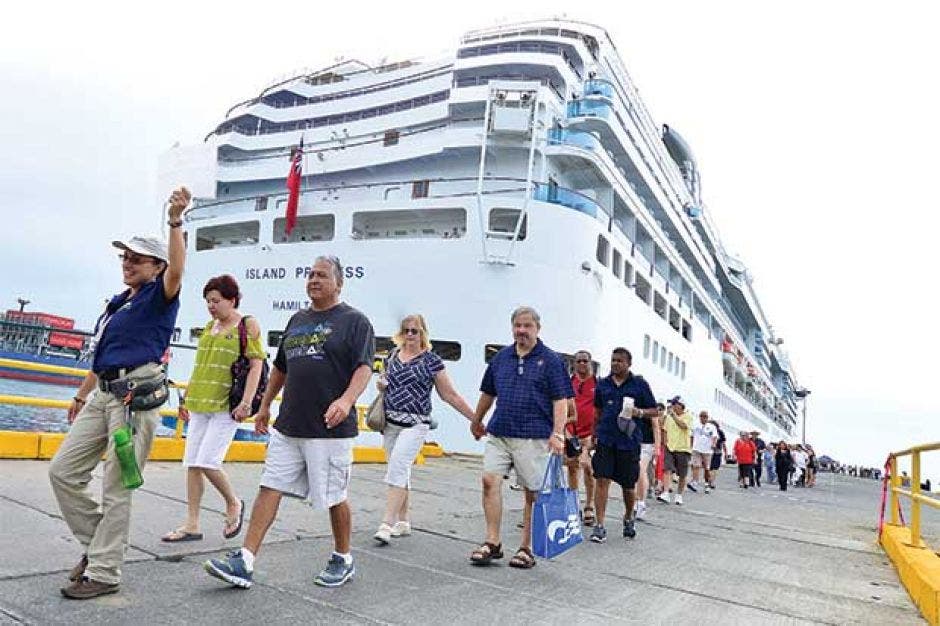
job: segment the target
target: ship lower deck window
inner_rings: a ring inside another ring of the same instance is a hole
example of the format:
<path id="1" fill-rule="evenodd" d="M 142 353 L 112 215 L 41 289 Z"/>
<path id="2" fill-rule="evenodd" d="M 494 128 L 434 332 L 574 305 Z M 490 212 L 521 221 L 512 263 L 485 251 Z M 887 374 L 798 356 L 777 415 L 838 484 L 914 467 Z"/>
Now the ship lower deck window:
<path id="1" fill-rule="evenodd" d="M 638 274 L 636 276 L 635 291 L 636 295 L 646 304 L 650 304 L 651 300 L 651 293 L 652 291 L 650 283 L 643 277 Z"/>
<path id="2" fill-rule="evenodd" d="M 429 194 L 429 190 L 430 180 L 421 180 L 419 181 L 414 181 L 412 185 L 412 199 L 427 198 Z"/>
<path id="3" fill-rule="evenodd" d="M 492 233 L 505 233 L 509 235 L 515 233 L 521 212 L 519 209 L 501 208 L 493 208 L 489 214 L 489 219 L 488 230 Z M 528 214 L 523 218 L 521 227 L 519 227 L 519 235 L 517 240 L 521 241 L 525 239 L 527 234 Z"/>
<path id="4" fill-rule="evenodd" d="M 204 327 L 191 327 L 189 334 L 189 338 L 190 342 L 196 342 L 202 335 L 204 331 Z"/>
<path id="5" fill-rule="evenodd" d="M 684 360 L 681 364 L 681 379 L 685 380 L 686 374 L 686 363 Z"/>
<path id="6" fill-rule="evenodd" d="M 260 221 L 243 222 L 217 225 L 199 228 L 196 232 L 196 250 L 201 251 L 224 248 L 255 245 L 259 242 L 260 226 Z"/>
<path id="7" fill-rule="evenodd" d="M 655 292 L 654 297 L 653 306 L 656 313 L 663 319 L 667 319 L 667 303 L 665 299 L 659 292 Z"/>
<path id="8" fill-rule="evenodd" d="M 596 255 L 597 260 L 605 267 L 609 266 L 610 249 L 610 245 L 607 239 L 601 235 L 598 235 Z"/>
<path id="9" fill-rule="evenodd" d="M 612 268 L 614 275 L 619 279 L 622 275 L 623 261 L 621 252 L 614 248 L 613 253 Z"/>
<path id="10" fill-rule="evenodd" d="M 681 327 L 681 317 L 678 311 L 674 308 L 670 306 L 669 309 L 669 323 L 672 328 L 678 332 Z"/>
<path id="11" fill-rule="evenodd" d="M 463 237 L 466 233 L 466 210 L 461 208 L 423 209 L 359 212 L 353 213 L 352 237 L 358 239 L 398 239 L 437 238 L 454 239 Z"/>
<path id="12" fill-rule="evenodd" d="M 268 331 L 267 338 L 268 346 L 274 348 L 278 348 L 280 344 L 281 339 L 283 335 L 283 331 L 277 330 Z"/>
<path id="13" fill-rule="evenodd" d="M 276 244 L 321 241 L 329 241 L 333 239 L 335 234 L 335 217 L 331 214 L 298 216 L 296 223 L 289 236 L 285 233 L 286 223 L 286 218 L 276 218 L 273 223 L 272 234 L 272 241 Z"/>
<path id="14" fill-rule="evenodd" d="M 681 333 L 684 339 L 691 342 L 692 338 L 692 326 L 690 321 L 683 319 Z"/>
<path id="15" fill-rule="evenodd" d="M 658 341 L 653 341 L 652 357 L 652 361 L 654 365 L 658 362 L 659 352 L 659 346 Z"/>
<path id="16" fill-rule="evenodd" d="M 633 268 L 629 262 L 625 261 L 624 264 L 623 277 L 625 285 L 629 288 L 633 288 L 634 284 Z"/>
<path id="17" fill-rule="evenodd" d="M 644 345 L 643 352 L 644 358 L 649 358 L 650 354 L 650 349 L 651 339 L 649 335 L 644 335 Z"/>
<path id="18" fill-rule="evenodd" d="M 500 350 L 505 347 L 505 345 L 499 344 L 486 344 L 484 347 L 484 362 L 488 364 L 499 351 Z"/>

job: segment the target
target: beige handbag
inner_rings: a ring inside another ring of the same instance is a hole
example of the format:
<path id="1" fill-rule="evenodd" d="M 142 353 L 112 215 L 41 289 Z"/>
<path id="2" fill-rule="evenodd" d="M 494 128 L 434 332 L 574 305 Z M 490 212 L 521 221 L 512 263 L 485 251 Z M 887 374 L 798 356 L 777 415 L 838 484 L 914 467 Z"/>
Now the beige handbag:
<path id="1" fill-rule="evenodd" d="M 366 415 L 366 424 L 370 430 L 377 432 L 383 432 L 386 425 L 386 419 L 384 405 L 385 391 L 379 393 L 369 406 Z"/>

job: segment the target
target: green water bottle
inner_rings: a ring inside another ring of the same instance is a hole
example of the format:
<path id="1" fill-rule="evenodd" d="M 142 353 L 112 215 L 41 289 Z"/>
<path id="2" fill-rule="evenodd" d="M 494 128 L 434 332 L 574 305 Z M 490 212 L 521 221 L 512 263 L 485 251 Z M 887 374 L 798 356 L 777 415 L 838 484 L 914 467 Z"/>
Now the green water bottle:
<path id="1" fill-rule="evenodd" d="M 136 459 L 132 430 L 129 425 L 125 424 L 116 430 L 113 434 L 116 456 L 120 465 L 122 482 L 124 487 L 128 489 L 135 489 L 139 487 L 143 484 L 143 479 L 138 466 Z"/>

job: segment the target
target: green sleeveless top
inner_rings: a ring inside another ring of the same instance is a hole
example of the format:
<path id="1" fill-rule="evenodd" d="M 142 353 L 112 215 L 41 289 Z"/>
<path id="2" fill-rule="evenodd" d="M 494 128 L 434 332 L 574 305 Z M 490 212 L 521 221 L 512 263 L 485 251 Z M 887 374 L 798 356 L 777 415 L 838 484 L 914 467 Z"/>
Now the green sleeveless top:
<path id="1" fill-rule="evenodd" d="M 210 332 L 215 320 L 210 320 L 199 339 L 194 368 L 190 378 L 185 398 L 186 406 L 190 411 L 202 413 L 229 412 L 228 396 L 232 385 L 231 367 L 239 355 L 238 325 L 216 336 Z M 249 335 L 247 339 L 245 354 L 249 359 L 256 358 L 263 359 L 267 357 L 260 338 L 253 338 Z"/>

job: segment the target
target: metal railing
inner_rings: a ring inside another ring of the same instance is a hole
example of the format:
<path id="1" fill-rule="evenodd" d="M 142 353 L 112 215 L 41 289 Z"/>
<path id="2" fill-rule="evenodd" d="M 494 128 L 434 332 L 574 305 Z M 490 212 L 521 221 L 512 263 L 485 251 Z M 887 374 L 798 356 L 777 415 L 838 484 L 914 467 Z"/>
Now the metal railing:
<path id="1" fill-rule="evenodd" d="M 893 452 L 889 454 L 891 524 L 899 525 L 900 510 L 898 496 L 904 496 L 910 499 L 911 514 L 910 525 L 911 547 L 926 547 L 921 538 L 921 504 L 940 509 L 940 499 L 927 495 L 923 495 L 921 487 L 921 453 L 940 450 L 940 442 L 917 446 L 897 452 Z M 911 456 L 911 466 L 910 489 L 903 489 L 902 478 L 898 470 L 898 457 Z"/>

